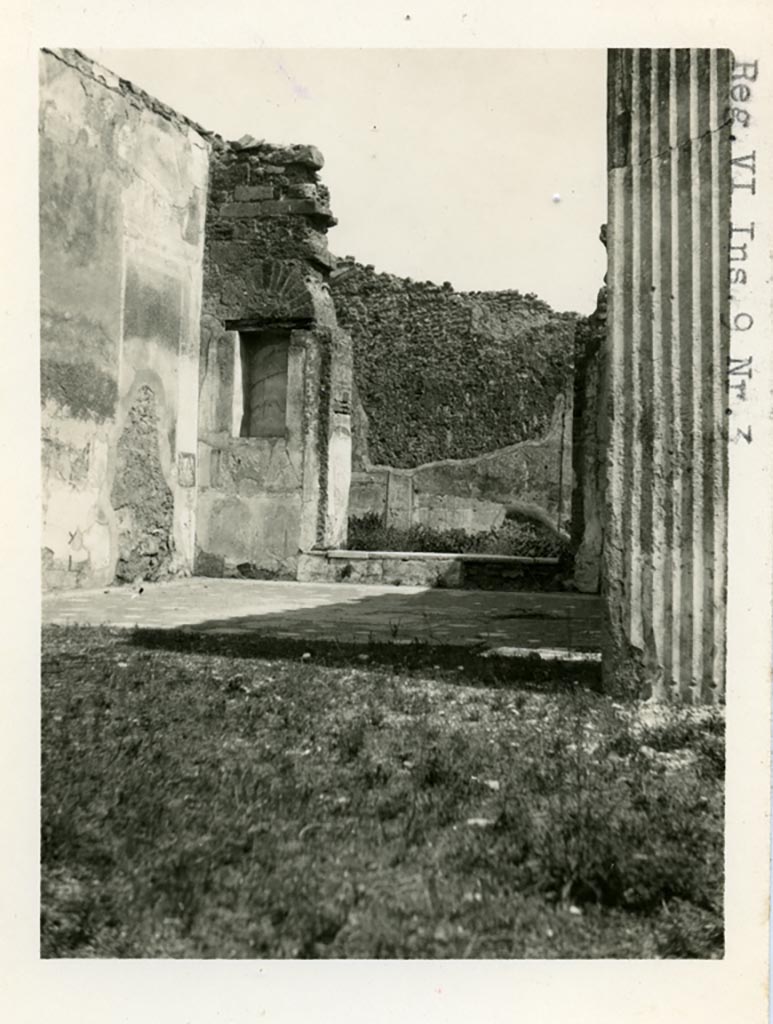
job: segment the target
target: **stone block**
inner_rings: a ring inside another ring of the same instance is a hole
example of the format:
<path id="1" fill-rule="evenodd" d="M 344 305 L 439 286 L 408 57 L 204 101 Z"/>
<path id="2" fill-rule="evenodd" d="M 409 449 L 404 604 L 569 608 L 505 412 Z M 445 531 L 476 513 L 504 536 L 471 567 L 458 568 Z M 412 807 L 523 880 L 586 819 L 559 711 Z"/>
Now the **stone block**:
<path id="1" fill-rule="evenodd" d="M 257 202 L 236 202 L 223 204 L 219 210 L 220 216 L 231 218 L 243 218 L 289 216 L 317 216 L 331 219 L 330 209 L 321 205 L 316 200 L 304 198 L 302 199 L 268 199 Z"/>
<path id="2" fill-rule="evenodd" d="M 265 163 L 282 164 L 300 164 L 318 170 L 324 166 L 324 158 L 321 152 L 313 145 L 296 145 L 276 149 L 265 156 Z"/>
<path id="3" fill-rule="evenodd" d="M 300 147 L 296 159 L 292 162 L 300 163 L 318 170 L 324 166 L 324 158 L 319 149 L 312 145 Z"/>
<path id="4" fill-rule="evenodd" d="M 285 199 L 261 204 L 262 215 L 268 216 L 283 215 L 330 216 L 330 210 L 313 199 Z"/>
<path id="5" fill-rule="evenodd" d="M 317 265 L 328 271 L 334 269 L 337 263 L 336 257 L 328 250 L 326 236 L 321 232 L 310 230 L 307 235 L 305 241 L 306 250 L 309 258 Z"/>
<path id="6" fill-rule="evenodd" d="M 233 149 L 245 150 L 258 149 L 265 145 L 264 140 L 260 140 L 248 134 L 246 134 L 231 145 Z"/>
<path id="7" fill-rule="evenodd" d="M 300 554 L 297 560 L 297 581 L 302 582 L 330 582 L 334 580 L 334 563 L 330 562 L 324 552 Z"/>
<path id="8" fill-rule="evenodd" d="M 258 216 L 258 212 L 260 204 L 253 202 L 231 202 L 221 205 L 219 212 L 220 216 L 231 218 L 245 218 Z"/>
<path id="9" fill-rule="evenodd" d="M 287 193 L 289 197 L 296 198 L 318 199 L 318 189 L 316 185 L 312 183 L 294 183 L 288 187 Z"/>
<path id="10" fill-rule="evenodd" d="M 213 222 L 209 229 L 212 238 L 228 240 L 234 238 L 234 225 L 230 223 L 223 223 Z"/>
<path id="11" fill-rule="evenodd" d="M 342 562 L 337 560 L 333 564 L 335 572 L 334 579 L 339 582 L 349 582 L 378 583 L 385 582 L 383 561 L 379 559 L 368 559 L 366 560 L 355 560 Z"/>
<path id="12" fill-rule="evenodd" d="M 453 558 L 445 559 L 423 559 L 418 554 L 417 557 L 408 559 L 385 558 L 381 561 L 383 582 L 402 584 L 412 586 L 460 586 L 462 568 L 461 563 Z"/>
<path id="13" fill-rule="evenodd" d="M 274 199 L 275 193 L 274 185 L 239 185 L 234 190 L 234 200 L 238 202 L 250 202 L 268 200 Z"/>

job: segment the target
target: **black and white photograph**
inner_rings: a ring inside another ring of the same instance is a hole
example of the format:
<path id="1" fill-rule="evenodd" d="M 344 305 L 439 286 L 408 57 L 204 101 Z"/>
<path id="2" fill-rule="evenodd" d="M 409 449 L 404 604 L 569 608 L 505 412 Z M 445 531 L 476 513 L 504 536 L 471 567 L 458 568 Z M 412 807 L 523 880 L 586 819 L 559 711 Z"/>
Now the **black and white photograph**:
<path id="1" fill-rule="evenodd" d="M 728 980 L 719 1007 L 749 1006 L 748 1021 L 768 1019 L 744 988 L 767 979 L 771 589 L 770 147 L 767 143 L 773 62 L 732 39 L 671 45 L 526 45 L 436 45 L 409 35 L 416 12 L 397 13 L 404 45 L 178 45 L 40 41 L 27 56 L 37 75 L 35 385 L 39 395 L 36 480 L 38 575 L 38 949 L 41 970 L 94 961 L 248 962 L 336 961 L 523 964 L 682 961 Z M 443 1000 L 448 975 L 431 975 L 433 999 Z"/>

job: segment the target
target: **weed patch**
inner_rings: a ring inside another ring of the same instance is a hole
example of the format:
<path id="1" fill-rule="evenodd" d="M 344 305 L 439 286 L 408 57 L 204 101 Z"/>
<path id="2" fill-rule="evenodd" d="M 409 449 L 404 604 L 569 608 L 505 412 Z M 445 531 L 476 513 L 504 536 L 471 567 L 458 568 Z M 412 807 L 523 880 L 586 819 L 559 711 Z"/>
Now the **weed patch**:
<path id="1" fill-rule="evenodd" d="M 720 716 L 697 719 L 676 712 L 644 725 L 634 710 L 578 686 L 550 688 L 461 672 L 458 666 L 403 653 L 398 661 L 306 658 L 273 646 L 240 650 L 145 644 L 119 631 L 51 627 L 43 635 L 41 955 L 48 957 L 346 958 L 405 957 L 716 957 L 722 954 L 723 727 Z"/>
<path id="2" fill-rule="evenodd" d="M 348 545 L 349 550 L 377 551 L 434 552 L 492 554 L 533 557 L 557 557 L 566 553 L 566 546 L 557 534 L 541 524 L 528 520 L 507 520 L 499 527 L 476 533 L 469 533 L 462 529 L 437 530 L 418 524 L 405 528 L 387 527 L 377 513 L 368 513 L 360 517 L 350 517 L 348 525 Z"/>

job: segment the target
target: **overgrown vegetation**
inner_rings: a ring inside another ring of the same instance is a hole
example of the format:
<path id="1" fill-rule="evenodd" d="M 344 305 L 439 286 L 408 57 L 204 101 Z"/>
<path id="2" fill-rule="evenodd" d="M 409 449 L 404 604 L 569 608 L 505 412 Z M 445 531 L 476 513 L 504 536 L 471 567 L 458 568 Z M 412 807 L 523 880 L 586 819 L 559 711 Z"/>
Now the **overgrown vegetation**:
<path id="1" fill-rule="evenodd" d="M 508 665 L 481 661 L 479 677 L 470 656 L 408 651 L 396 644 L 392 666 L 384 650 L 366 649 L 335 659 L 275 642 L 235 647 L 223 636 L 207 654 L 194 635 L 49 627 L 43 635 L 42 946 L 43 956 L 172 957 L 714 957 L 722 955 L 723 811 L 723 723 L 720 715 L 670 714 L 644 725 L 636 711 L 574 685 L 551 692 L 515 687 Z"/>
<path id="2" fill-rule="evenodd" d="M 375 513 L 368 513 L 360 517 L 350 517 L 348 525 L 348 550 L 495 554 L 534 557 L 558 557 L 565 553 L 567 547 L 553 531 L 534 522 L 507 520 L 498 528 L 472 534 L 460 529 L 440 531 L 421 525 L 414 525 L 406 529 L 385 526 L 381 516 Z"/>
<path id="3" fill-rule="evenodd" d="M 556 399 L 571 381 L 576 314 L 555 312 L 535 295 L 513 291 L 462 293 L 446 286 L 400 278 L 354 263 L 332 285 L 338 321 L 353 337 L 356 388 L 368 417 L 368 448 L 372 462 L 405 468 L 445 458 L 466 458 L 544 435 L 550 424 Z"/>

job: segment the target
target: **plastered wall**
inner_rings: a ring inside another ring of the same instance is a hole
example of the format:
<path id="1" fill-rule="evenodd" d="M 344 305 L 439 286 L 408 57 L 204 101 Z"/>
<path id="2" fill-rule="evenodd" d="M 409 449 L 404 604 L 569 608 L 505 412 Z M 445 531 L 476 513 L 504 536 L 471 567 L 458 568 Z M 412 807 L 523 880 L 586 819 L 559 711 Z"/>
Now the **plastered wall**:
<path id="1" fill-rule="evenodd" d="M 152 579 L 192 570 L 195 532 L 199 331 L 204 218 L 207 188 L 209 141 L 195 126 L 74 51 L 43 51 L 40 58 L 40 252 L 42 448 L 43 467 L 42 556 L 45 587 L 93 586 L 140 577 Z"/>

